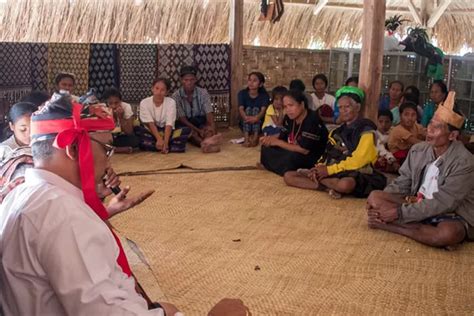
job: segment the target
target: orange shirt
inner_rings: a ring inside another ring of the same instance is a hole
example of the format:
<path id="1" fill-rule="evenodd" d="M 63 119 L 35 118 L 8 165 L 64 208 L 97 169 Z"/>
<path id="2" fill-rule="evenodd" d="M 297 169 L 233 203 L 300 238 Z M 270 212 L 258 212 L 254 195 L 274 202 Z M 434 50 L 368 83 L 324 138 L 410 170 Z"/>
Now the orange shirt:
<path id="1" fill-rule="evenodd" d="M 398 151 L 404 150 L 408 150 L 415 144 L 425 140 L 426 132 L 424 128 L 420 124 L 416 123 L 410 130 L 404 127 L 400 124 L 391 129 L 389 136 L 388 143 L 388 147 L 390 152 L 394 153 Z"/>

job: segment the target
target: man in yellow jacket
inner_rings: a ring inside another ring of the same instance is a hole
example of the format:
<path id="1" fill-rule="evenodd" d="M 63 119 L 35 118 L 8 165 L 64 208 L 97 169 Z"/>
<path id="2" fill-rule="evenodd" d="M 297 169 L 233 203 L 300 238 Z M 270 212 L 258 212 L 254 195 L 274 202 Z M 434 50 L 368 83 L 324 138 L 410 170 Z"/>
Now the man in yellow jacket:
<path id="1" fill-rule="evenodd" d="M 287 185 L 308 189 L 328 191 L 333 198 L 340 198 L 344 194 L 351 194 L 357 197 L 367 197 L 371 191 L 384 189 L 386 182 L 386 177 L 375 171 L 371 165 L 377 160 L 377 154 L 375 132 L 377 128 L 373 122 L 367 119 L 360 118 L 360 110 L 364 97 L 364 93 L 360 88 L 345 86 L 337 91 L 336 98 L 340 111 L 340 118 L 343 124 L 330 132 L 327 148 L 322 160 L 312 169 L 286 173 L 284 179 Z"/>

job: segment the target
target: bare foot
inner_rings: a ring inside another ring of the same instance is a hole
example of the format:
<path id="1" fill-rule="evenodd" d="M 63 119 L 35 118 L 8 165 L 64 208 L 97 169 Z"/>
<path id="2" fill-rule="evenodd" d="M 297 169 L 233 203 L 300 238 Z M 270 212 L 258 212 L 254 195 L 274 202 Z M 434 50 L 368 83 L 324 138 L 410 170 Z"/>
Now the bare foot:
<path id="1" fill-rule="evenodd" d="M 221 150 L 219 145 L 209 145 L 207 146 L 202 146 L 201 148 L 203 153 L 216 153 L 221 151 L 219 150 Z"/>
<path id="2" fill-rule="evenodd" d="M 244 141 L 244 143 L 242 143 L 242 146 L 245 147 L 250 147 L 250 142 L 248 141 Z"/>
<path id="3" fill-rule="evenodd" d="M 342 198 L 342 194 L 332 189 L 329 189 L 328 193 L 331 198 L 336 199 L 340 199 Z"/>

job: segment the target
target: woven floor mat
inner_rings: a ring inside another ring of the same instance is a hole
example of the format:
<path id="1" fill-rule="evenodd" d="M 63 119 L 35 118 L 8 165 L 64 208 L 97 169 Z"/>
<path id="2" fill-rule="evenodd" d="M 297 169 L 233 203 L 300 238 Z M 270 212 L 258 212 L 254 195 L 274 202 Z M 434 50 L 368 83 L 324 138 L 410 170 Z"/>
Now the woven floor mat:
<path id="1" fill-rule="evenodd" d="M 144 286 L 154 299 L 161 299 L 161 293 L 188 315 L 203 315 L 223 297 L 240 297 L 255 315 L 291 315 L 334 314 L 338 315 L 385 314 L 445 314 L 468 315 L 474 310 L 472 289 L 474 282 L 474 244 L 465 244 L 453 252 L 426 247 L 403 237 L 366 228 L 365 200 L 348 198 L 333 201 L 326 193 L 301 190 L 287 187 L 279 176 L 263 171 L 250 171 L 122 177 L 122 183 L 132 185 L 132 194 L 153 187 L 157 192 L 141 205 L 113 218 L 112 223 L 122 235 L 134 241 L 143 253 L 159 283 L 148 280 Z"/>
<path id="2" fill-rule="evenodd" d="M 156 152 L 140 152 L 132 154 L 120 154 L 114 155 L 112 163 L 116 172 L 120 173 L 127 172 L 147 171 L 151 170 L 176 168 L 181 165 L 184 165 L 195 168 L 220 168 L 231 167 L 254 166 L 259 161 L 260 155 L 260 147 L 250 148 L 244 148 L 238 144 L 230 144 L 229 139 L 238 138 L 242 136 L 240 130 L 231 128 L 223 131 L 224 141 L 221 148 L 221 152 L 210 154 L 203 154 L 199 148 L 190 144 L 187 145 L 186 153 L 171 153 L 166 155 Z"/>

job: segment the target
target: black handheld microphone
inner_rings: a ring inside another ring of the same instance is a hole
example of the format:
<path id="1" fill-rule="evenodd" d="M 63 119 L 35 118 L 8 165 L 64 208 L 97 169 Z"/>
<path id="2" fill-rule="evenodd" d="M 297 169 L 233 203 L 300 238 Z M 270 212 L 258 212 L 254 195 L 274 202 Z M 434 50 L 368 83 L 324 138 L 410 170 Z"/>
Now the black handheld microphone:
<path id="1" fill-rule="evenodd" d="M 121 191 L 120 187 L 118 186 L 114 187 L 112 187 L 110 188 L 112 192 L 116 195 L 118 195 Z"/>
<path id="2" fill-rule="evenodd" d="M 117 195 L 121 192 L 121 188 L 118 186 L 114 186 L 116 187 L 110 187 L 110 190 L 116 195 Z M 104 177 L 103 182 L 105 186 L 105 184 L 106 180 Z"/>

